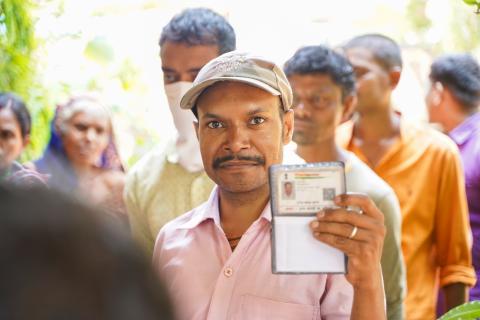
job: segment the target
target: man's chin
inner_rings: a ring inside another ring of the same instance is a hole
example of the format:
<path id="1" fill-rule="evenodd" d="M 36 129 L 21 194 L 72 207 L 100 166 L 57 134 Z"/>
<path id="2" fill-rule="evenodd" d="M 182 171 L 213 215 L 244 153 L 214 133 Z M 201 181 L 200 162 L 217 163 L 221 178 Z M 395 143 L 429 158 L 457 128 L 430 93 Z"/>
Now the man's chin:
<path id="1" fill-rule="evenodd" d="M 229 192 L 234 193 L 240 193 L 251 192 L 263 186 L 268 183 L 266 175 L 255 174 L 257 175 L 245 176 L 236 175 L 228 176 L 217 176 L 216 182 L 219 187 Z"/>
<path id="2" fill-rule="evenodd" d="M 303 132 L 294 132 L 292 139 L 298 146 L 307 145 L 309 145 L 313 143 L 311 136 L 308 135 Z"/>
<path id="3" fill-rule="evenodd" d="M 249 193 L 257 192 L 263 185 L 253 184 L 243 184 L 239 183 L 235 184 L 225 184 L 221 183 L 223 184 L 219 184 L 220 189 L 221 189 L 230 193 L 242 194 Z"/>

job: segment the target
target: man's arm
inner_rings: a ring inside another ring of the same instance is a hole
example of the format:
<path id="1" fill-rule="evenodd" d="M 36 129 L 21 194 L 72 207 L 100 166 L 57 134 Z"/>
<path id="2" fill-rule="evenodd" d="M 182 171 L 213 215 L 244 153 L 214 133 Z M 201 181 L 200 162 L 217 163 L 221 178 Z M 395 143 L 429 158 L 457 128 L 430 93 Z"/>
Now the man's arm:
<path id="1" fill-rule="evenodd" d="M 385 219 L 386 233 L 381 260 L 387 307 L 387 318 L 390 320 L 404 320 L 404 308 L 403 303 L 406 291 L 406 274 L 401 245 L 401 213 L 397 198 L 392 190 L 383 197 L 380 201 L 376 202 L 379 209 L 384 215 Z"/>
<path id="2" fill-rule="evenodd" d="M 351 319 L 386 319 L 385 306 L 385 298 L 381 267 L 380 263 L 384 239 L 386 231 L 384 224 L 384 216 L 367 196 L 358 194 L 339 195 L 335 199 L 335 204 L 341 207 L 340 209 L 326 209 L 317 214 L 317 220 L 310 223 L 315 238 L 344 252 L 348 257 L 348 273 L 345 278 L 353 285 L 354 297 L 351 315 Z M 363 214 L 354 213 L 354 211 L 345 209 L 347 206 L 360 208 Z"/>
<path id="3" fill-rule="evenodd" d="M 443 287 L 445 298 L 446 310 L 449 310 L 464 303 L 468 301 L 468 287 L 463 283 L 452 283 L 454 284 L 447 285 Z"/>
<path id="4" fill-rule="evenodd" d="M 471 232 L 468 215 L 468 210 L 464 183 L 463 172 L 458 152 L 447 150 L 443 156 L 439 192 L 437 196 L 437 208 L 435 226 L 435 236 L 437 251 L 437 261 L 440 268 L 440 285 L 444 291 L 447 310 L 464 303 L 468 301 L 467 288 L 475 283 L 475 274 L 472 266 L 471 249 Z"/>

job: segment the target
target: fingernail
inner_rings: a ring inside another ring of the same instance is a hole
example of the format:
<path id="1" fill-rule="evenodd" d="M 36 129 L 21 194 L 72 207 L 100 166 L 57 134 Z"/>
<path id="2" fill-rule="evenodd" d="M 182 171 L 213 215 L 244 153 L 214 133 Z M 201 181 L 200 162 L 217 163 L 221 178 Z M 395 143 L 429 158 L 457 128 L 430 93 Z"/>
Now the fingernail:
<path id="1" fill-rule="evenodd" d="M 316 237 L 320 236 L 320 233 L 318 232 L 314 232 L 314 236 Z"/>
<path id="2" fill-rule="evenodd" d="M 342 198 L 341 195 L 338 195 L 334 198 L 334 202 L 337 203 L 341 203 L 342 202 Z"/>
<path id="3" fill-rule="evenodd" d="M 311 224 L 312 227 L 315 228 L 319 227 L 319 222 L 317 221 L 313 221 Z"/>
<path id="4" fill-rule="evenodd" d="M 325 214 L 325 212 L 326 211 L 322 210 L 318 212 L 317 215 L 318 218 L 323 218 Z"/>

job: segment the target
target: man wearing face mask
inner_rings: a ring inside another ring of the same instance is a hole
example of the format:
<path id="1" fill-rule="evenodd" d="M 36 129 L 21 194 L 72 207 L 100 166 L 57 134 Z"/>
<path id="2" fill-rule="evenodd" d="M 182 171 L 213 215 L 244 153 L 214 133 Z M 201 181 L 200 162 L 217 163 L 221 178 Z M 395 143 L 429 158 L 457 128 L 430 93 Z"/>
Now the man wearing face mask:
<path id="1" fill-rule="evenodd" d="M 165 90 L 170 110 L 178 133 L 175 143 L 165 149 L 156 148 L 142 158 L 130 172 L 127 178 L 124 195 L 134 239 L 140 244 L 148 256 L 152 255 L 154 245 L 158 232 L 163 225 L 177 216 L 197 206 L 208 198 L 214 184 L 204 172 L 199 148 L 193 125 L 194 117 L 191 112 L 180 108 L 180 101 L 184 93 L 190 89 L 199 70 L 209 61 L 224 53 L 234 50 L 236 45 L 235 33 L 232 27 L 223 17 L 208 9 L 203 8 L 185 9 L 176 16 L 163 28 L 159 42 Z"/>

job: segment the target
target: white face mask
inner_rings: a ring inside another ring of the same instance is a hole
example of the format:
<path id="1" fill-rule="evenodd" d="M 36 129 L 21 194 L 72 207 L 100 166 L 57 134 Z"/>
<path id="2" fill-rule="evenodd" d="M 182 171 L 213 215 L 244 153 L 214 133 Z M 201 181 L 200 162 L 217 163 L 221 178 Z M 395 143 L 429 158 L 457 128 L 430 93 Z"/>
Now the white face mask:
<path id="1" fill-rule="evenodd" d="M 180 108 L 180 102 L 183 95 L 194 85 L 190 82 L 186 82 L 183 81 L 165 85 L 165 91 L 168 101 L 169 106 L 178 135 L 176 143 L 176 149 L 178 156 L 178 163 L 185 169 L 190 172 L 197 172 L 204 169 L 201 157 L 200 150 L 193 123 L 196 120 L 191 110 L 185 110 Z"/>

